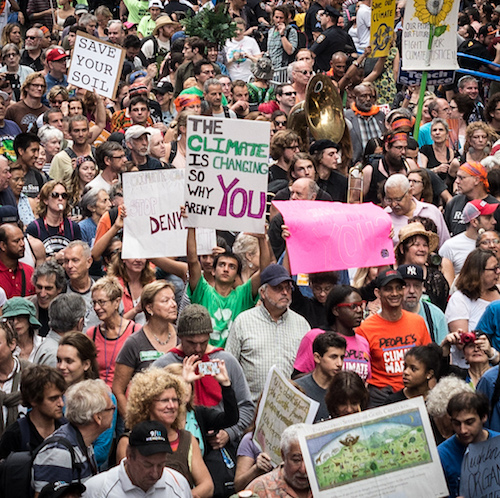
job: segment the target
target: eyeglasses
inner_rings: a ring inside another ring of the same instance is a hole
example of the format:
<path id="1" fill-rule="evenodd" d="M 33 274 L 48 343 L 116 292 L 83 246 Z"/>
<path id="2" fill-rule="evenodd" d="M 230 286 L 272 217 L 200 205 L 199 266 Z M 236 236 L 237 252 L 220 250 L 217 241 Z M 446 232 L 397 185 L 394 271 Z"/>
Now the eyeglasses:
<path id="1" fill-rule="evenodd" d="M 293 146 L 284 147 L 285 149 L 294 150 L 299 150 L 300 152 L 300 147 L 297 145 Z"/>
<path id="2" fill-rule="evenodd" d="M 113 159 L 122 159 L 126 157 L 126 155 L 124 154 L 117 156 L 112 156 Z"/>
<path id="3" fill-rule="evenodd" d="M 122 197 L 123 199 L 123 193 L 121 192 L 116 192 L 114 195 L 114 197 Z"/>
<path id="4" fill-rule="evenodd" d="M 20 54 L 14 53 L 9 53 L 4 56 L 6 58 L 15 57 L 19 55 Z"/>
<path id="5" fill-rule="evenodd" d="M 313 71 L 311 70 L 306 70 L 298 71 L 299 70 L 293 72 L 295 72 L 300 73 L 304 75 L 312 75 L 313 73 Z"/>
<path id="6" fill-rule="evenodd" d="M 500 239 L 488 239 L 490 240 L 485 240 L 480 242 L 480 245 L 485 245 L 492 246 L 496 245 L 500 243 Z"/>
<path id="7" fill-rule="evenodd" d="M 45 88 L 46 86 L 47 85 L 43 84 L 30 83 L 30 86 L 35 87 L 41 88 Z"/>
<path id="8" fill-rule="evenodd" d="M 15 183 L 19 183 L 17 184 L 24 183 L 24 177 L 19 177 L 21 178 L 11 178 L 11 180 Z"/>
<path id="9" fill-rule="evenodd" d="M 111 301 L 112 300 L 93 300 L 92 303 L 94 307 L 98 306 L 102 308 L 107 303 Z"/>
<path id="10" fill-rule="evenodd" d="M 384 202 L 387 204 L 399 203 L 402 201 L 409 191 L 407 190 L 401 197 L 397 198 L 392 198 L 384 197 Z"/>
<path id="11" fill-rule="evenodd" d="M 338 307 L 343 307 L 348 308 L 354 311 L 359 308 L 364 309 L 365 309 L 367 301 L 363 300 L 362 301 L 350 303 L 340 303 L 335 306 Z"/>
<path id="12" fill-rule="evenodd" d="M 25 39 L 29 39 L 34 40 L 40 38 L 36 36 L 26 36 Z"/>
<path id="13" fill-rule="evenodd" d="M 408 180 L 410 184 L 416 184 L 423 183 L 423 181 L 410 179 Z"/>
<path id="14" fill-rule="evenodd" d="M 154 400 L 155 403 L 163 404 L 161 405 L 166 405 L 170 403 L 175 404 L 179 404 L 179 399 L 177 398 L 162 398 L 164 399 Z"/>
<path id="15" fill-rule="evenodd" d="M 289 96 L 296 96 L 297 94 L 297 92 L 293 91 L 291 92 L 283 92 L 282 95 Z"/>
<path id="16" fill-rule="evenodd" d="M 62 193 L 54 192 L 55 191 L 51 192 L 50 196 L 55 199 L 59 198 L 59 197 L 65 200 L 68 199 L 68 195 L 66 192 Z"/>
<path id="17" fill-rule="evenodd" d="M 114 412 L 116 410 L 116 406 L 115 405 L 111 405 L 113 406 L 106 408 L 103 410 L 101 411 L 105 412 L 112 411 Z"/>
<path id="18" fill-rule="evenodd" d="M 277 127 L 278 126 L 286 127 L 287 123 L 287 121 L 274 121 L 274 123 Z"/>
<path id="19" fill-rule="evenodd" d="M 333 289 L 333 286 L 329 285 L 331 286 L 312 285 L 312 288 L 313 292 L 320 294 L 322 293 L 327 294 Z"/>
<path id="20" fill-rule="evenodd" d="M 495 273 L 499 273 L 500 271 L 500 266 L 496 266 L 492 268 L 485 268 L 484 271 L 494 271 Z"/>

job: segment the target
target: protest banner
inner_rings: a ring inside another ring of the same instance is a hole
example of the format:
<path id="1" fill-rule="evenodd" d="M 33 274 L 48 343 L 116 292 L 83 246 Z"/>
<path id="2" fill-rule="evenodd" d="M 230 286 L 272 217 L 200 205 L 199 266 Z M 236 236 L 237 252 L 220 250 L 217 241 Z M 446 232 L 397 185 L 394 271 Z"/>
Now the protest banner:
<path id="1" fill-rule="evenodd" d="M 100 40 L 90 35 L 78 32 L 75 43 L 68 72 L 68 83 L 77 87 L 91 91 L 95 91 L 101 96 L 113 99 L 115 95 L 121 75 L 125 53 L 124 49 L 111 43 Z"/>
<path id="2" fill-rule="evenodd" d="M 313 496 L 317 498 L 375 498 L 379 497 L 436 498 L 450 495 L 437 451 L 433 434 L 423 397 L 419 397 L 305 427 L 299 431 L 299 440 Z"/>
<path id="3" fill-rule="evenodd" d="M 485 498 L 500 497 L 500 470 L 499 466 L 500 458 L 500 440 L 497 436 L 482 442 L 469 444 L 463 459 L 462 464 L 460 482 L 460 495 L 466 498 Z"/>
<path id="4" fill-rule="evenodd" d="M 372 50 L 370 57 L 375 58 L 387 56 L 391 48 L 394 34 L 395 0 L 373 0 L 371 7 L 370 43 Z"/>
<path id="5" fill-rule="evenodd" d="M 429 71 L 427 78 L 427 85 L 448 85 L 453 84 L 455 72 L 453 71 Z M 411 85 L 420 85 L 422 80 L 423 72 L 421 71 L 405 71 L 400 68 L 398 74 L 397 83 L 408 86 Z"/>
<path id="6" fill-rule="evenodd" d="M 457 55 L 457 44 L 456 39 L 459 2 L 452 0 L 442 0 L 438 2 L 426 2 L 426 0 L 408 0 L 405 9 L 402 34 L 402 53 L 403 69 L 408 71 L 413 70 L 427 71 L 438 70 L 458 70 Z"/>
<path id="7" fill-rule="evenodd" d="M 289 426 L 298 423 L 308 423 L 312 424 L 320 404 L 309 398 L 291 384 L 279 370 L 274 365 L 268 374 L 260 403 L 255 426 L 253 441 L 261 450 L 269 455 L 274 466 L 280 465 L 282 460 L 280 446 L 281 434 Z"/>
<path id="8" fill-rule="evenodd" d="M 124 201 L 127 208 L 127 216 L 124 221 L 122 258 L 126 259 L 133 258 L 145 258 L 186 256 L 186 247 L 187 231 L 180 213 L 180 208 L 183 202 L 184 180 L 184 171 L 175 169 L 135 172 L 130 172 L 122 174 Z M 216 244 L 215 230 L 197 230 L 198 254 L 211 254 L 213 248 Z"/>
<path id="9" fill-rule="evenodd" d="M 291 234 L 286 241 L 292 274 L 313 273 L 361 267 L 378 266 L 393 264 L 395 260 L 392 240 L 389 237 L 392 224 L 389 215 L 381 208 L 371 203 L 357 204 L 346 204 L 335 202 L 294 200 L 292 201 L 273 201 L 273 205 L 280 211 Z"/>
<path id="10" fill-rule="evenodd" d="M 187 133 L 185 204 L 187 215 L 186 226 L 250 232 L 255 233 L 264 233 L 266 205 L 270 127 L 269 123 L 198 116 L 190 116 L 188 120 Z"/>

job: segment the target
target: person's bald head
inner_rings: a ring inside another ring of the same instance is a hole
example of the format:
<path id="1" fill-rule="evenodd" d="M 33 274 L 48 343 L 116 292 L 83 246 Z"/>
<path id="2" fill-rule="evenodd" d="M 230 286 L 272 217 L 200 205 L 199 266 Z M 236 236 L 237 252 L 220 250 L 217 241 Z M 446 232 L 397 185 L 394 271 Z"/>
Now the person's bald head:
<path id="1" fill-rule="evenodd" d="M 428 110 L 432 118 L 438 117 L 444 119 L 451 118 L 451 108 L 447 100 L 442 98 L 436 98 L 433 102 L 429 103 Z"/>
<path id="2" fill-rule="evenodd" d="M 294 182 L 290 188 L 291 193 L 290 200 L 314 200 L 316 199 L 319 188 L 316 182 L 309 178 L 299 178 Z"/>

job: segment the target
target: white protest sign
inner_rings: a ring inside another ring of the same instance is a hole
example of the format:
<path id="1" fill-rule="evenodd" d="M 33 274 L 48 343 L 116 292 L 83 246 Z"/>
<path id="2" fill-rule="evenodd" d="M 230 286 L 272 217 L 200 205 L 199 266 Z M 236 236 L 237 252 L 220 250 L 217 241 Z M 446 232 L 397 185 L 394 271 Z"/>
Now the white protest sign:
<path id="1" fill-rule="evenodd" d="M 122 70 L 125 53 L 124 49 L 116 45 L 102 41 L 92 36 L 78 32 L 75 42 L 68 74 L 68 83 L 80 88 L 91 91 L 95 90 L 100 95 L 112 99 L 114 98 Z"/>
<path id="2" fill-rule="evenodd" d="M 175 169 L 123 173 L 122 178 L 124 200 L 127 210 L 127 216 L 124 221 L 123 242 L 122 256 L 124 259 L 186 256 L 186 247 L 187 231 L 180 213 L 180 207 L 183 203 L 184 181 L 184 171 Z M 216 244 L 215 230 L 197 230 L 198 255 L 211 254 L 213 248 Z"/>
<path id="3" fill-rule="evenodd" d="M 299 431 L 299 440 L 313 496 L 317 498 L 423 498 L 441 498 L 449 495 L 423 396 L 308 426 Z"/>
<path id="4" fill-rule="evenodd" d="M 200 227 L 256 233 L 264 233 L 266 208 L 270 127 L 270 123 L 198 116 L 190 116 L 188 120 L 187 133 L 185 204 L 187 216 L 186 226 Z"/>
<path id="5" fill-rule="evenodd" d="M 436 2 L 421 0 L 409 0 L 406 4 L 403 23 L 402 40 L 402 69 L 406 71 L 449 70 L 458 70 L 457 53 L 457 21 L 460 2 L 452 0 L 443 0 Z"/>
<path id="6" fill-rule="evenodd" d="M 273 465 L 279 465 L 282 460 L 280 447 L 281 435 L 286 428 L 297 423 L 308 423 L 312 424 L 319 407 L 319 403 L 309 398 L 291 384 L 287 378 L 274 365 L 269 372 L 263 392 L 256 421 L 253 439 L 256 445 L 270 456 Z"/>

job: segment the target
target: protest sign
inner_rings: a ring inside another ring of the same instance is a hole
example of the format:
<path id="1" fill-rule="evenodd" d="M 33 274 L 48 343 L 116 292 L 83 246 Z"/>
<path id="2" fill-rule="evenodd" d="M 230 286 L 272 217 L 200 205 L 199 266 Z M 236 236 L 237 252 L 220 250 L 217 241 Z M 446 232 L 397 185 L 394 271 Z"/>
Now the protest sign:
<path id="1" fill-rule="evenodd" d="M 299 441 L 314 498 L 375 498 L 379 497 L 436 498 L 449 495 L 428 415 L 422 396 L 405 401 L 338 418 L 303 428 L 299 432 Z"/>
<path id="2" fill-rule="evenodd" d="M 188 120 L 187 135 L 185 205 L 188 216 L 186 226 L 250 232 L 255 233 L 264 233 L 266 206 L 270 127 L 269 123 L 198 116 L 190 116 Z"/>
<path id="3" fill-rule="evenodd" d="M 448 85 L 453 83 L 454 79 L 455 71 L 441 71 L 429 71 L 427 77 L 427 85 Z M 420 85 L 422 79 L 423 71 L 405 71 L 400 68 L 398 75 L 397 83 L 404 85 Z"/>
<path id="4" fill-rule="evenodd" d="M 500 497 L 500 471 L 499 467 L 500 457 L 500 440 L 497 436 L 482 442 L 469 444 L 463 459 L 462 464 L 460 482 L 460 495 L 466 498 L 485 498 Z"/>
<path id="5" fill-rule="evenodd" d="M 370 43 L 372 50 L 370 57 L 374 58 L 387 56 L 392 46 L 394 32 L 395 0 L 373 0 L 371 7 Z"/>
<path id="6" fill-rule="evenodd" d="M 68 74 L 68 83 L 80 88 L 91 91 L 95 91 L 100 95 L 112 99 L 114 98 L 121 74 L 125 55 L 125 50 L 118 46 L 98 39 L 90 35 L 78 32 L 75 42 Z"/>
<path id="7" fill-rule="evenodd" d="M 402 34 L 402 57 L 404 70 L 453 70 L 458 69 L 457 56 L 457 45 L 456 38 L 459 3 L 453 0 L 442 0 L 438 2 L 426 2 L 426 0 L 408 0 L 405 9 Z"/>
<path id="8" fill-rule="evenodd" d="M 289 426 L 298 423 L 313 423 L 320 403 L 309 398 L 291 384 L 274 365 L 269 372 L 263 392 L 256 421 L 253 440 L 258 447 L 269 455 L 273 464 L 278 466 L 282 460 L 280 446 L 281 434 Z"/>
<path id="9" fill-rule="evenodd" d="M 184 171 L 175 169 L 135 172 L 130 172 L 122 174 L 124 201 L 127 208 L 127 216 L 124 221 L 124 230 L 122 256 L 124 259 L 133 258 L 151 258 L 167 256 L 186 256 L 186 247 L 187 231 L 180 213 L 180 207 L 183 202 L 184 180 Z M 197 230 L 198 254 L 211 254 L 213 248 L 216 244 L 215 230 Z"/>
<path id="10" fill-rule="evenodd" d="M 357 204 L 346 204 L 335 202 L 295 200 L 291 201 L 274 201 L 273 205 L 281 212 L 291 235 L 286 240 L 292 274 L 313 273 L 363 267 L 389 265 L 395 261 L 392 241 L 389 237 L 392 224 L 389 215 L 381 208 L 371 203 Z"/>

